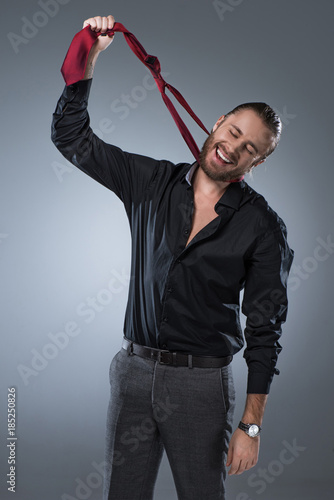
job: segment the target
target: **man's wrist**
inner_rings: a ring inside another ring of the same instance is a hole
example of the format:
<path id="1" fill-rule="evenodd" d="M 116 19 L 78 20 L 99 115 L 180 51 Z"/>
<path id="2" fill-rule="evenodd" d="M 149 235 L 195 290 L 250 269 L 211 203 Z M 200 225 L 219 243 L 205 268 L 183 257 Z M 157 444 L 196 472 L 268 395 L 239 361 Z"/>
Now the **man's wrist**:
<path id="1" fill-rule="evenodd" d="M 269 395 L 263 394 L 247 394 L 245 409 L 243 413 L 241 421 L 245 423 L 254 423 L 260 426 L 262 425 L 266 403 Z"/>
<path id="2" fill-rule="evenodd" d="M 245 432 L 249 437 L 253 438 L 258 437 L 261 431 L 261 427 L 258 424 L 254 423 L 246 423 L 242 421 L 240 421 L 238 425 L 238 428 Z"/>
<path id="3" fill-rule="evenodd" d="M 96 62 L 101 51 L 97 51 L 93 49 L 91 49 L 87 61 L 85 73 L 83 79 L 83 80 L 90 79 L 93 77 L 94 70 Z"/>

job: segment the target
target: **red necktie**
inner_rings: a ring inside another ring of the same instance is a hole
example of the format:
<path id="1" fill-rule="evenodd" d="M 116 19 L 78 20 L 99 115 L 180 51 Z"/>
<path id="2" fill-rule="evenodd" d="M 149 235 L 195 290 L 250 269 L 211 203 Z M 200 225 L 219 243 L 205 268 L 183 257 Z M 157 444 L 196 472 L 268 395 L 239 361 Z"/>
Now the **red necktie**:
<path id="1" fill-rule="evenodd" d="M 199 163 L 199 149 L 188 129 L 169 98 L 164 92 L 166 87 L 202 129 L 209 135 L 208 131 L 201 121 L 195 114 L 178 90 L 166 82 L 161 75 L 161 68 L 160 63 L 157 57 L 149 55 L 134 35 L 125 28 L 122 24 L 117 22 L 111 30 L 107 30 L 107 35 L 111 36 L 116 32 L 123 32 L 126 41 L 133 52 L 140 60 L 151 72 L 163 99 L 173 118 L 181 134 L 198 163 Z M 97 38 L 102 33 L 92 31 L 90 26 L 88 25 L 74 36 L 62 66 L 61 72 L 67 85 L 70 85 L 82 79 L 85 73 L 89 52 Z M 242 179 L 238 179 L 231 182 L 237 182 Z"/>

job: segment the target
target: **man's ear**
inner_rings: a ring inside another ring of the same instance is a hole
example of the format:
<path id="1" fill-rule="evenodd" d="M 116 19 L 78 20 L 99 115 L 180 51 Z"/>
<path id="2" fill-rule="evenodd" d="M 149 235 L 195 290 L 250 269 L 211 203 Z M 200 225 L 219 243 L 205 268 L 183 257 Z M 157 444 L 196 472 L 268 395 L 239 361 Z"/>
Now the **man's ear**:
<path id="1" fill-rule="evenodd" d="M 222 122 L 224 120 L 225 116 L 226 115 L 222 115 L 217 121 L 213 127 L 212 132 L 215 132 L 216 130 Z"/>
<path id="2" fill-rule="evenodd" d="M 264 161 L 265 163 L 266 158 L 265 158 L 260 161 L 254 164 L 252 167 L 253 168 L 263 163 Z"/>

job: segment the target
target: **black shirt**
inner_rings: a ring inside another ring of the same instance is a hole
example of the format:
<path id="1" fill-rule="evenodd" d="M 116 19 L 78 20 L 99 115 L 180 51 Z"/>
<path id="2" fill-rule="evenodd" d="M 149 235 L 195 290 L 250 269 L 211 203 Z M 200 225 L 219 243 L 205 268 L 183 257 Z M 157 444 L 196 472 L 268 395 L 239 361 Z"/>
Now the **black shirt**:
<path id="1" fill-rule="evenodd" d="M 240 291 L 244 288 L 242 311 L 247 317 L 245 332 L 246 348 L 244 354 L 248 367 L 248 393 L 268 393 L 274 373 L 279 373 L 275 367 L 281 347 L 278 341 L 281 335 L 281 324 L 286 320 L 287 306 L 287 280 L 294 254 L 287 244 L 285 225 L 264 199 L 245 182 L 231 183 L 214 208 L 218 216 L 208 224 L 186 245 L 192 227 L 193 195 L 191 176 L 198 164 L 174 163 L 126 152 L 99 139 L 90 128 L 87 106 L 92 79 L 66 86 L 57 104 L 52 123 L 52 140 L 61 153 L 78 168 L 115 193 L 123 202 L 130 224 L 132 243 L 131 277 L 123 334 L 129 339 L 146 346 L 206 356 L 225 356 L 237 353 L 244 345 L 239 315 Z"/>

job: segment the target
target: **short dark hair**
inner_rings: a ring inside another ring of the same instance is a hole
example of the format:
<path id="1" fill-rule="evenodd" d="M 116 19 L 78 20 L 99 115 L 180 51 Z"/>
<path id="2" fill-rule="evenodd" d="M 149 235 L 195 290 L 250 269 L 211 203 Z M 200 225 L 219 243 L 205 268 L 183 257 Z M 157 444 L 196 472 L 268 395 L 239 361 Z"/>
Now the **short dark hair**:
<path id="1" fill-rule="evenodd" d="M 282 130 L 282 124 L 281 120 L 279 116 L 272 107 L 267 104 L 263 102 L 247 102 L 239 105 L 225 115 L 225 119 L 229 116 L 237 113 L 240 111 L 250 109 L 254 111 L 263 121 L 272 133 L 274 138 L 274 142 L 273 144 L 262 158 L 263 160 L 270 155 L 275 149 L 279 142 Z"/>

